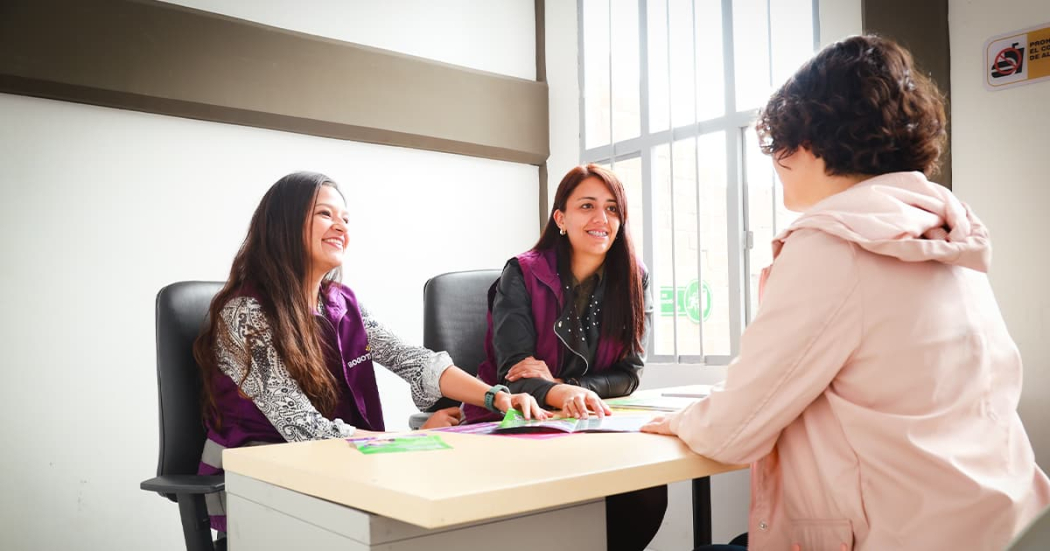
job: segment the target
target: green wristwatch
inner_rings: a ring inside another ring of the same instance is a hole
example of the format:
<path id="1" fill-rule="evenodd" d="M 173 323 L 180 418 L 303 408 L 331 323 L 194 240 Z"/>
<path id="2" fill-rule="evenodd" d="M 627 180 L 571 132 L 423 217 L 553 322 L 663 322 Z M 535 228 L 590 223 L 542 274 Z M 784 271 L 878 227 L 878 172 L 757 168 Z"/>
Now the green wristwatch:
<path id="1" fill-rule="evenodd" d="M 495 413 L 504 413 L 495 407 L 494 401 L 497 393 L 503 391 L 509 394 L 511 390 L 506 386 L 496 384 L 486 391 L 484 398 L 484 407 L 489 410 Z"/>

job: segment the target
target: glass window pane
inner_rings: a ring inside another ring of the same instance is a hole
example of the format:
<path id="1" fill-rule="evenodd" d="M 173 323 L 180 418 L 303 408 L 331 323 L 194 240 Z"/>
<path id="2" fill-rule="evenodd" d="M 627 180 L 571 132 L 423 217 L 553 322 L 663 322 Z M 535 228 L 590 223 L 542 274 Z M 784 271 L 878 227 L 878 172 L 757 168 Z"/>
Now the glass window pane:
<path id="1" fill-rule="evenodd" d="M 696 24 L 696 66 L 698 87 L 697 94 L 697 118 L 702 121 L 725 115 L 725 86 L 722 35 L 722 17 L 720 0 L 696 0 L 695 6 Z"/>
<path id="2" fill-rule="evenodd" d="M 690 304 L 695 303 L 700 312 L 704 324 L 703 351 L 705 355 L 731 355 L 730 326 L 730 302 L 726 157 L 726 132 L 720 131 L 700 136 L 697 141 L 697 150 L 699 171 L 700 225 L 701 234 L 700 249 L 703 277 L 692 294 L 686 289 L 686 301 Z"/>
<path id="3" fill-rule="evenodd" d="M 772 51 L 772 83 L 773 89 L 777 88 L 796 72 L 799 67 L 814 54 L 813 7 L 812 0 L 778 0 L 770 3 L 771 41 L 775 46 Z"/>
<path id="4" fill-rule="evenodd" d="M 676 310 L 682 310 L 676 303 L 676 298 L 674 275 L 674 258 L 672 248 L 671 162 L 669 144 L 664 144 L 653 148 L 652 200 L 653 204 L 649 211 L 653 217 L 653 260 L 654 264 L 651 268 L 651 283 L 654 302 L 653 352 L 658 355 L 675 355 L 675 328 Z"/>
<path id="5" fill-rule="evenodd" d="M 696 138 L 676 141 L 673 150 L 673 181 L 674 185 L 672 207 L 674 214 L 674 236 L 676 243 L 674 258 L 675 282 L 675 295 L 677 302 L 677 312 L 678 354 L 683 355 L 699 355 L 703 353 L 700 343 L 700 324 L 702 320 L 701 305 L 697 302 L 698 294 L 694 292 L 700 278 L 700 236 L 698 232 L 697 200 Z"/>
<path id="6" fill-rule="evenodd" d="M 667 7 L 667 0 L 651 0 L 646 2 L 647 16 L 648 49 L 649 119 L 649 132 L 658 132 L 669 128 L 668 58 Z"/>
<path id="7" fill-rule="evenodd" d="M 696 119 L 695 71 L 693 36 L 693 9 L 691 0 L 668 0 L 670 32 L 669 36 L 670 64 L 671 115 L 673 126 L 678 127 L 694 123 Z"/>
<path id="8" fill-rule="evenodd" d="M 585 148 L 589 149 L 610 144 L 610 114 L 611 110 L 609 62 L 610 45 L 608 4 L 604 2 L 583 2 L 583 42 L 585 133 Z"/>
<path id="9" fill-rule="evenodd" d="M 766 0 L 733 0 L 733 31 L 736 111 L 742 111 L 763 106 L 771 93 L 769 55 L 768 16 Z"/>
<path id="10" fill-rule="evenodd" d="M 611 0 L 612 40 L 612 130 L 614 143 L 640 136 L 640 130 L 639 37 L 638 4 L 637 0 Z"/>
<path id="11" fill-rule="evenodd" d="M 654 335 L 654 350 L 659 356 L 676 354 L 675 334 L 677 331 L 677 355 L 701 354 L 700 327 L 703 323 L 703 355 L 727 355 L 731 352 L 726 193 L 726 144 L 724 132 L 716 132 L 691 139 L 676 141 L 673 147 L 673 195 L 671 148 L 665 144 L 654 148 L 654 267 L 654 298 L 658 302 Z"/>
<path id="12" fill-rule="evenodd" d="M 623 184 L 625 189 L 630 230 L 633 242 L 635 253 L 638 258 L 644 258 L 644 238 L 645 206 L 643 202 L 641 158 L 636 157 L 631 159 L 617 160 L 615 167 L 615 172 Z"/>

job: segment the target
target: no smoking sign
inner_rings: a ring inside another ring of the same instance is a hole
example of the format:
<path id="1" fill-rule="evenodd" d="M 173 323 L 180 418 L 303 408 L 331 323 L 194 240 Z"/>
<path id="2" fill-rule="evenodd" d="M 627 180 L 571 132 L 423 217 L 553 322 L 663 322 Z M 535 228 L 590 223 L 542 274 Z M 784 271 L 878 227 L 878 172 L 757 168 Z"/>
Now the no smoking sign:
<path id="1" fill-rule="evenodd" d="M 1050 24 L 992 37 L 986 42 L 984 55 L 985 81 L 986 87 L 992 90 L 1002 89 L 1043 80 L 1050 79 Z"/>

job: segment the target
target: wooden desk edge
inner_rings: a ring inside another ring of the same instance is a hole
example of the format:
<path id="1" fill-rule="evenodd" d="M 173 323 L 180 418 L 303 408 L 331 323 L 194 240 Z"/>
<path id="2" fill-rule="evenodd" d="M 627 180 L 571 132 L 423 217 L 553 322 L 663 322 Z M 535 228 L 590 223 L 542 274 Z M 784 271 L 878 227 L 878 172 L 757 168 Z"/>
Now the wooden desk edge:
<path id="1" fill-rule="evenodd" d="M 629 491 L 744 469 L 746 465 L 725 465 L 697 455 L 683 456 L 667 462 L 580 474 L 565 478 L 548 480 L 529 485 L 527 490 L 520 486 L 489 491 L 484 490 L 439 498 L 423 497 L 356 480 L 345 480 L 337 484 L 269 459 L 251 448 L 225 450 L 223 459 L 226 470 L 293 491 L 426 528 L 432 529 L 527 513 L 532 511 L 586 501 Z M 623 476 L 627 470 L 631 476 Z"/>

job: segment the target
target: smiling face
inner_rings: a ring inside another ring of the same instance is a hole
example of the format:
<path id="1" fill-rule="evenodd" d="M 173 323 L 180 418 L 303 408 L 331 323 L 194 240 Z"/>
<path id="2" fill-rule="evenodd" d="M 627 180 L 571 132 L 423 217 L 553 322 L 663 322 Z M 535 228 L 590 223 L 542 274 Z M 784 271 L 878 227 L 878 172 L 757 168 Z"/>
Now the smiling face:
<path id="1" fill-rule="evenodd" d="M 311 273 L 317 281 L 325 274 L 342 265 L 345 249 L 348 243 L 347 230 L 348 217 L 343 197 L 333 186 L 321 185 L 312 209 L 307 218 L 305 232 L 306 246 L 309 256 Z"/>
<path id="2" fill-rule="evenodd" d="M 566 202 L 564 211 L 558 209 L 553 214 L 558 227 L 566 232 L 574 255 L 590 256 L 604 258 L 618 234 L 621 224 L 619 207 L 613 194 L 603 181 L 596 177 L 588 177 L 578 184 Z"/>

